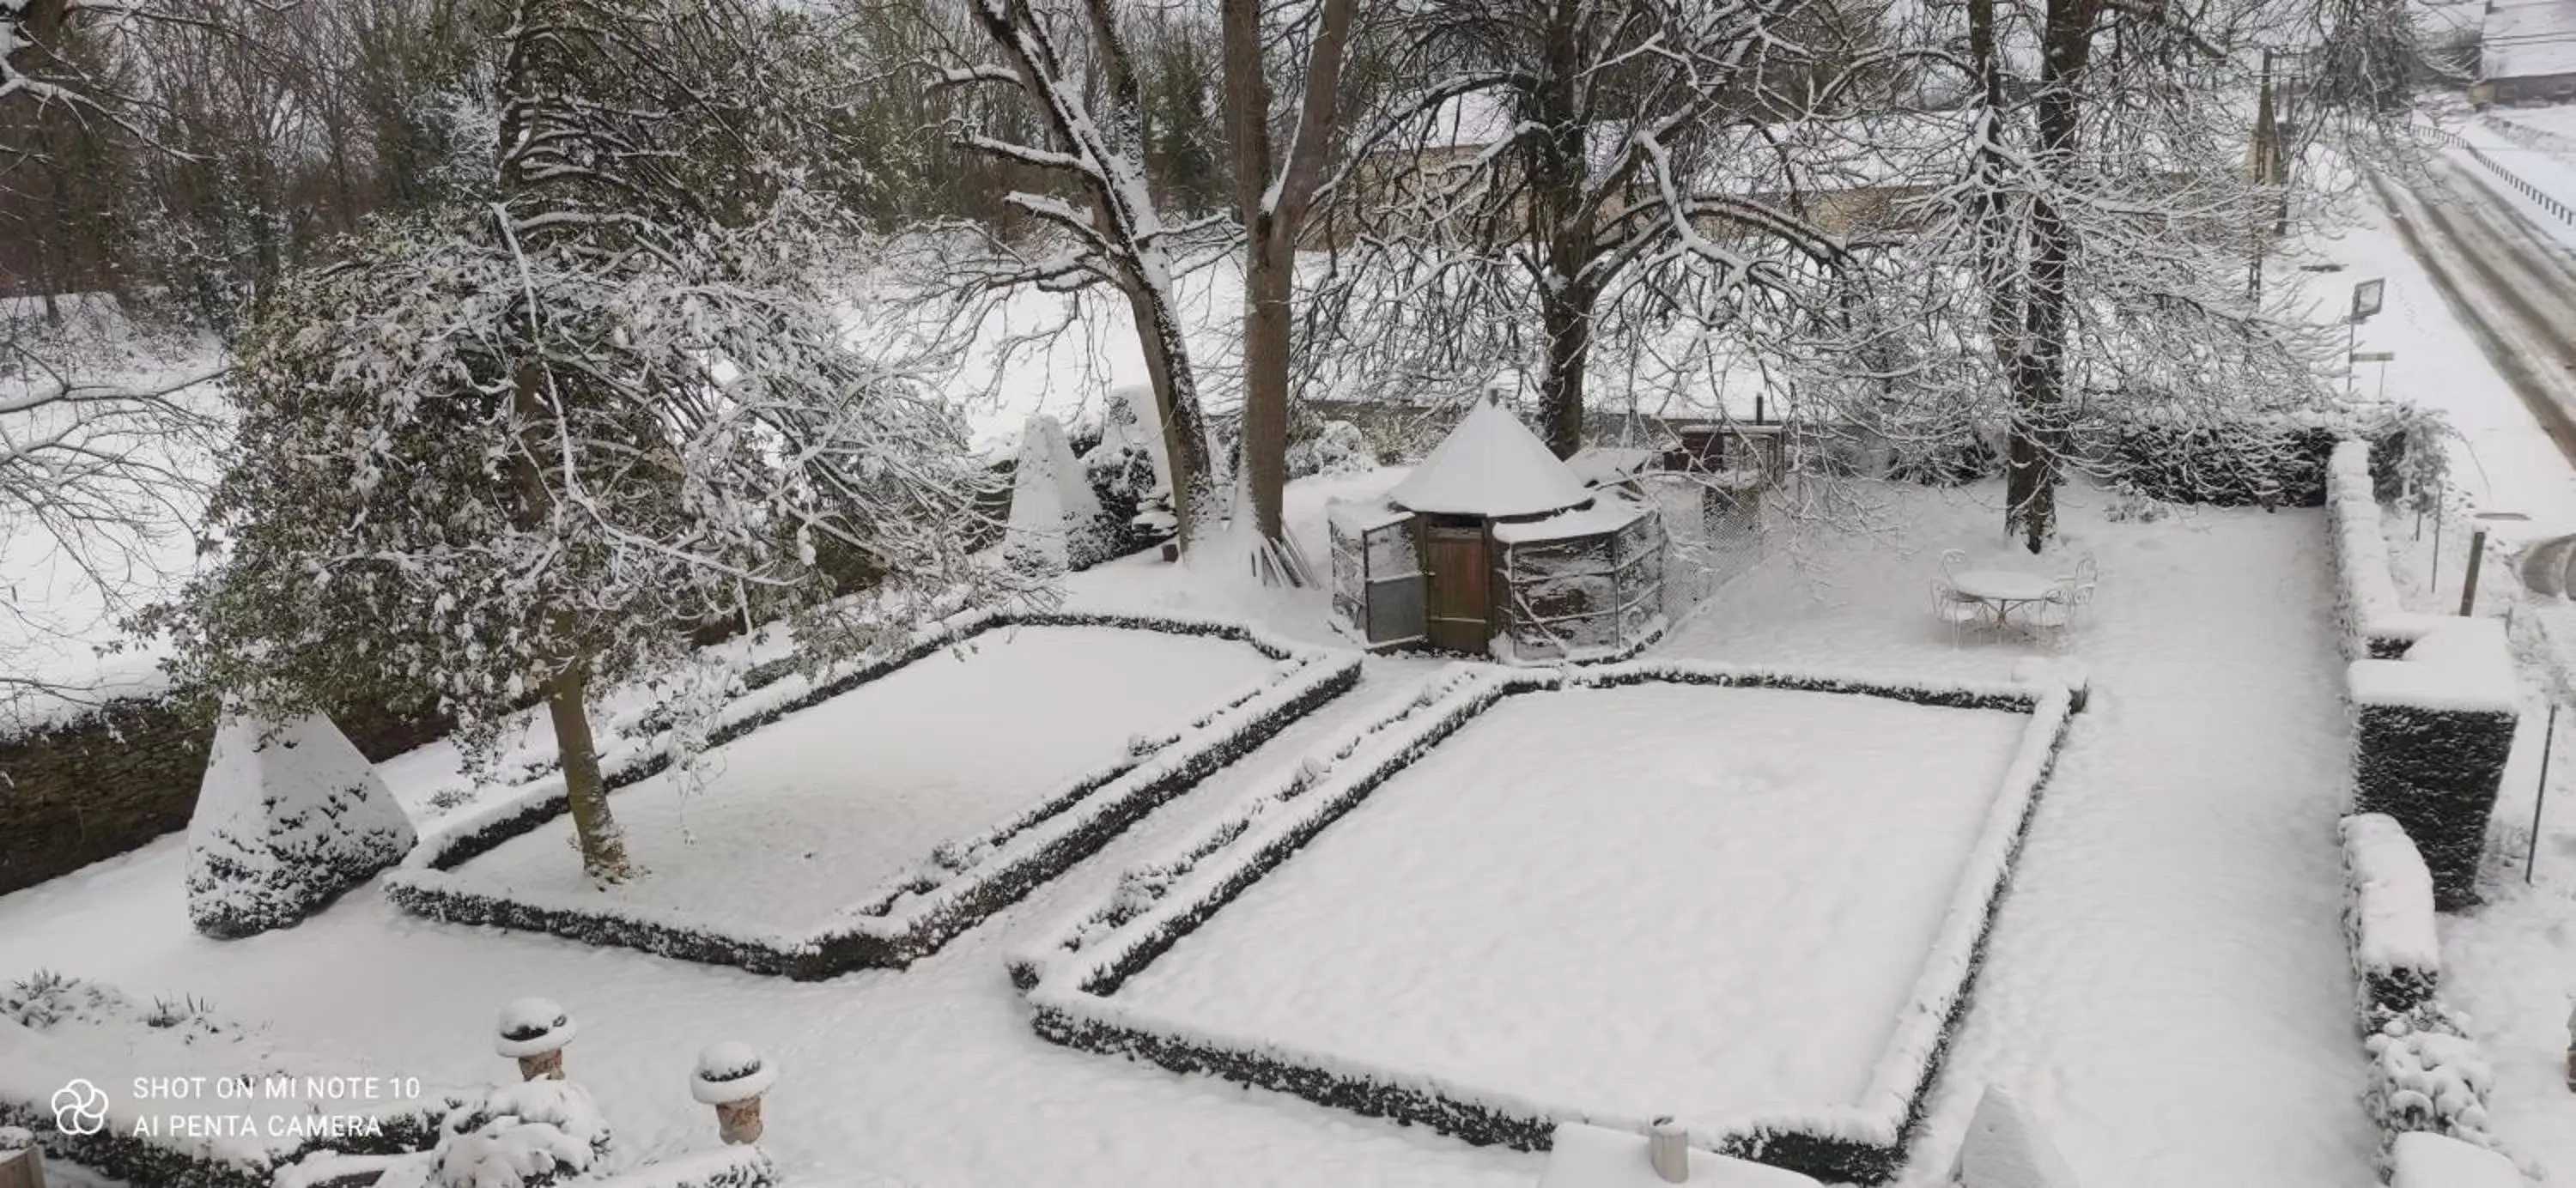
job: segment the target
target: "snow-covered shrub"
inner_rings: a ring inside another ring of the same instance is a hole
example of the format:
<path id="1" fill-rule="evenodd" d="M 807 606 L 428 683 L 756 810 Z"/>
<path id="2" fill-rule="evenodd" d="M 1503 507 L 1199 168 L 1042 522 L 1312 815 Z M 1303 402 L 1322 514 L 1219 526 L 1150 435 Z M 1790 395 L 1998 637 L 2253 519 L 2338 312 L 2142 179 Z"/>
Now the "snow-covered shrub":
<path id="1" fill-rule="evenodd" d="M 415 841 L 414 829 L 372 766 L 326 718 L 314 714 L 284 725 L 233 714 L 217 730 L 190 830 L 187 882 L 190 917 L 199 932 L 218 938 L 236 938 L 295 924 L 404 856 Z"/>
<path id="2" fill-rule="evenodd" d="M 2105 518 L 2113 522 L 2128 523 L 2156 523 L 2172 513 L 2173 506 L 2131 487 L 2124 486 L 2115 491 L 2105 510 Z"/>
<path id="3" fill-rule="evenodd" d="M 2501 1142 L 2489 1132 L 2486 1098 L 2493 1088 L 2493 1071 L 2474 1043 L 2462 1033 L 2461 1020 L 2436 1003 L 2388 1020 L 2364 1042 L 2372 1063 L 2364 1103 L 2382 1131 L 2381 1162 L 2383 1176 L 2390 1172 L 2389 1153 L 2399 1136 L 2413 1131 L 2439 1134 L 2490 1150 L 2503 1150 Z"/>
<path id="4" fill-rule="evenodd" d="M 1377 465 L 1375 451 L 1360 428 L 1354 423 L 1343 420 L 1327 420 L 1320 423 L 1311 437 L 1290 445 L 1286 453 L 1286 471 L 1289 478 L 1363 472 Z"/>
<path id="5" fill-rule="evenodd" d="M 1085 478 L 1100 510 L 1100 536 L 1110 557 L 1151 549 L 1176 533 L 1163 445 L 1149 390 L 1131 387 L 1112 390 L 1107 396 L 1099 442 L 1082 460 Z"/>
<path id="6" fill-rule="evenodd" d="M 1053 417 L 1041 414 L 1028 418 L 1014 464 L 1014 487 L 1003 551 L 1005 567 L 1021 582 L 1051 584 L 1067 572 L 1088 567 L 1110 555 L 1099 501 L 1067 442 L 1062 427 Z"/>
<path id="7" fill-rule="evenodd" d="M 481 1100 L 461 1106 L 447 1116 L 420 1183 L 423 1188 L 540 1188 L 597 1168 L 610 1147 L 611 1133 L 605 1119 L 585 1089 L 573 1082 L 541 1079 L 496 1088 Z"/>
<path id="8" fill-rule="evenodd" d="M 1988 1085 L 1975 1111 L 1956 1160 L 1954 1180 L 1962 1188 L 2076 1188 L 2077 1182 L 2070 1166 L 2017 1100 L 2001 1087 Z"/>
<path id="9" fill-rule="evenodd" d="M 2355 814 L 2341 822 L 2346 884 L 2344 923 L 2366 1027 L 2372 1027 L 2427 1004 L 2439 987 L 2440 959 L 2432 876 L 2415 846 L 2395 819 L 2382 814 Z"/>

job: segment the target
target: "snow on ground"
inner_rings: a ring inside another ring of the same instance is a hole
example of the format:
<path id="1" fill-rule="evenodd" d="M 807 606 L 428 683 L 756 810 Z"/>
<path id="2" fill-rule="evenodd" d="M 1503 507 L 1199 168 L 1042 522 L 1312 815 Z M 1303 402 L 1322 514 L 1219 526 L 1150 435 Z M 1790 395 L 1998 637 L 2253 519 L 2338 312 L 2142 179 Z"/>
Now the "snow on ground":
<path id="1" fill-rule="evenodd" d="M 501 893 L 607 898 L 796 928 L 860 900 L 947 840 L 972 836 L 1055 793 L 1065 781 L 1118 759 L 1133 736 L 1166 734 L 1268 676 L 1273 662 L 1235 641 L 1098 627 L 1000 628 L 774 724 L 708 755 L 694 787 L 679 771 L 664 773 L 616 794 L 612 802 L 643 876 L 606 892 L 594 889 L 581 871 L 568 815 L 458 867 L 460 878 Z"/>
<path id="2" fill-rule="evenodd" d="M 2090 708 L 2075 720 L 1992 934 L 1984 969 L 1904 1182 L 1942 1184 L 1983 1083 L 2002 1083 L 2038 1116 L 2089 1187 L 2369 1184 L 2372 1132 L 2358 1101 L 2365 1069 L 2353 1033 L 2352 984 L 2338 918 L 2342 882 L 2334 825 L 2348 797 L 2350 737 L 2333 628 L 2330 559 L 2319 512 L 2197 509 L 2151 524 L 2105 522 L 2098 493 L 2070 488 L 2064 549 L 2046 559 L 2017 558 L 2001 538 L 2000 489 L 1989 483 L 1957 492 L 1887 491 L 1879 514 L 1907 526 L 1902 539 L 1778 548 L 1770 562 L 1727 586 L 1666 650 L 1729 659 L 2000 676 L 2037 650 L 2024 643 L 1970 642 L 1955 652 L 1931 615 L 1926 584 L 1945 545 L 1970 549 L 1973 560 L 2055 572 L 2088 553 L 2100 564 L 2100 590 L 2065 647 L 2092 676 Z"/>
<path id="3" fill-rule="evenodd" d="M 1642 1116 L 1793 1111 L 1858 1102 L 1905 1006 L 2028 716 L 1823 693 L 1654 684 L 1516 695 L 1478 716 L 1118 990 L 1119 1001 L 1162 1019 L 1542 1100 Z"/>
<path id="4" fill-rule="evenodd" d="M 531 935 L 419 921 L 393 912 L 371 884 L 299 927 L 227 944 L 188 929 L 176 839 L 0 900 L 0 964 L 100 977 L 142 994 L 196 993 L 241 1019 L 269 1021 L 303 1047 L 436 1082 L 505 1076 L 489 1046 L 492 1011 L 527 993 L 559 1000 L 584 1021 L 567 1061 L 619 1128 L 621 1160 L 713 1146 L 713 1118 L 685 1092 L 691 1056 L 708 1043 L 739 1039 L 776 1058 L 783 1074 L 765 1104 L 771 1146 L 795 1183 L 827 1185 L 881 1172 L 926 1188 L 1424 1185 L 1528 1188 L 1542 1158 L 1460 1142 L 1225 1083 L 1056 1047 L 1036 1038 L 1000 964 L 1110 892 L 1118 872 L 1194 838 L 1233 803 L 1438 666 L 1405 658 L 1371 661 L 1366 684 L 1151 816 L 1099 854 L 916 966 L 803 984 Z M 2149 525 L 2105 523 L 2095 496 L 2073 493 L 2067 550 L 2042 568 L 2096 554 L 2104 588 L 2068 648 L 2093 670 L 2095 692 L 2044 800 L 1915 1162 L 1926 1185 L 1945 1169 L 1985 1080 L 2016 1089 L 2093 1188 L 2365 1184 L 2371 1171 L 2343 945 L 2333 824 L 2348 787 L 2323 527 L 2315 512 L 2204 511 Z M 1951 544 L 2008 562 L 1994 486 L 1951 492 L 1871 487 L 1861 491 L 1904 536 L 1789 534 L 1659 653 L 1958 676 L 2000 677 L 2037 650 L 2019 642 L 1972 642 L 1955 650 L 1930 617 L 1925 583 Z M 1329 638 L 1318 592 L 1245 596 L 1222 569 L 1129 562 L 1075 576 L 1074 603 L 1253 614 L 1290 635 Z M 1379 472 L 1298 485 L 1288 502 L 1297 532 L 1320 559 L 1322 498 L 1382 489 L 1396 476 Z"/>

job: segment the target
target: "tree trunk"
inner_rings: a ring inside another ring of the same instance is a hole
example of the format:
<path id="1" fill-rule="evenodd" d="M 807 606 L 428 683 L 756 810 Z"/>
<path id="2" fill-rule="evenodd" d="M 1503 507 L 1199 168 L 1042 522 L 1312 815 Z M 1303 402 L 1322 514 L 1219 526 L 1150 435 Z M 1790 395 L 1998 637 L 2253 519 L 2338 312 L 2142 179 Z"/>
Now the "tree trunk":
<path id="1" fill-rule="evenodd" d="M 1294 586 L 1304 578 L 1286 544 L 1283 514 L 1292 336 L 1293 245 L 1288 250 L 1288 259 L 1280 260 L 1264 237 L 1249 245 L 1245 293 L 1244 342 L 1244 397 L 1242 411 L 1242 454 L 1256 531 L 1279 552 L 1285 571 L 1278 575 Z"/>
<path id="2" fill-rule="evenodd" d="M 577 630 L 569 615 L 551 609 L 542 616 L 547 632 L 564 651 L 543 686 L 558 741 L 561 768 L 585 871 L 596 883 L 618 883 L 631 875 L 620 829 L 611 815 L 585 703 L 589 662 L 570 638 Z M 513 411 L 522 424 L 520 449 L 511 455 L 510 469 L 517 496 L 516 513 L 522 531 L 542 530 L 551 518 L 554 503 L 536 459 L 544 446 L 537 428 L 548 411 L 538 396 L 544 374 L 535 363 L 521 363 L 514 374 Z"/>
<path id="3" fill-rule="evenodd" d="M 1542 318 L 1547 339 L 1545 367 L 1540 380 L 1540 405 L 1545 439 L 1551 450 L 1561 458 L 1569 458 L 1581 448 L 1585 435 L 1584 404 L 1585 376 L 1592 333 L 1592 307 L 1597 295 L 1584 288 L 1548 286 L 1542 294 Z"/>
<path id="4" fill-rule="evenodd" d="M 621 883 L 633 875 L 620 828 L 609 811 L 605 784 L 586 707 L 587 674 L 585 661 L 576 660 L 546 683 L 547 704 L 558 742 L 568 804 L 581 852 L 585 873 L 598 885 Z"/>
<path id="5" fill-rule="evenodd" d="M 1172 485 L 1172 511 L 1176 520 L 1176 543 L 1184 555 L 1220 516 L 1206 430 L 1178 314 L 1162 297 L 1165 292 L 1141 287 L 1127 292 L 1158 409 Z"/>
<path id="6" fill-rule="evenodd" d="M 2024 300 L 2024 336 L 2014 374 L 2007 509 L 2008 527 L 2019 526 L 2029 551 L 2039 553 L 2056 530 L 2056 491 L 2061 482 L 2067 436 L 2064 388 L 2071 233 L 2052 195 L 2069 181 L 2074 167 L 2081 99 L 2078 89 L 2087 65 L 2098 0 L 2051 0 L 2043 33 L 2043 66 L 2036 109 L 2037 165 L 2050 184 L 2033 195 L 2029 226 L 2031 269 Z"/>

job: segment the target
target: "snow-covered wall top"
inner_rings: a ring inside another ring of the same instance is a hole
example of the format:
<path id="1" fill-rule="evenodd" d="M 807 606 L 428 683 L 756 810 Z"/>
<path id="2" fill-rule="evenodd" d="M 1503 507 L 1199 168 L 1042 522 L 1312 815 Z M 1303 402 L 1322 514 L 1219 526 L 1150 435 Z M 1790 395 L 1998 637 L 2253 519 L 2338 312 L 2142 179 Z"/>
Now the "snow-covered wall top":
<path id="1" fill-rule="evenodd" d="M 2397 821 L 2385 814 L 2347 816 L 2340 827 L 2352 897 L 2353 957 L 2358 966 L 2371 971 L 2412 971 L 2431 984 L 2438 976 L 2441 961 L 2431 874 L 2420 854 Z"/>
<path id="2" fill-rule="evenodd" d="M 2394 579 L 2371 474 L 2368 443 L 2347 439 L 2334 446 L 2328 467 L 2327 504 L 2338 569 L 2340 599 L 2351 656 L 2369 655 L 2372 640 L 2411 642 L 2444 620 L 2440 617 L 2406 610 Z"/>
<path id="3" fill-rule="evenodd" d="M 2417 640 L 2400 659 L 2358 659 L 2350 665 L 2349 688 L 2354 702 L 2367 706 L 2394 706 L 2458 713 L 2516 713 L 2519 708 L 2519 688 L 2502 620 L 2487 618 L 2446 618 Z"/>
<path id="4" fill-rule="evenodd" d="M 2480 74 L 2483 79 L 2519 78 L 2576 72 L 2576 0 L 2491 0 L 2486 7 L 2482 29 Z"/>

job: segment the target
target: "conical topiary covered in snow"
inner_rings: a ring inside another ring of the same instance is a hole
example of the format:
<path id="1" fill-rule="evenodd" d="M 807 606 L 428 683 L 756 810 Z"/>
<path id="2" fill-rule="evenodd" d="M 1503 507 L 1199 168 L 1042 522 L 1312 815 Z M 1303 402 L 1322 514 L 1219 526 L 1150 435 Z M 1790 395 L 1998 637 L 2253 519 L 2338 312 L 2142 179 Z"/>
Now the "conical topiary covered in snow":
<path id="1" fill-rule="evenodd" d="M 327 718 L 313 714 L 283 726 L 236 714 L 225 719 L 216 734 L 189 831 L 188 900 L 191 919 L 200 933 L 221 938 L 239 937 L 295 924 L 406 854 L 416 838 L 412 826 L 371 765 Z"/>
<path id="2" fill-rule="evenodd" d="M 2071 1167 L 2015 1099 L 2000 1087 L 1989 1085 L 1970 1122 L 1956 1166 L 1955 1179 L 1962 1188 L 2077 1188 Z"/>
<path id="3" fill-rule="evenodd" d="M 1015 575 L 1027 581 L 1043 583 L 1098 562 L 1107 555 L 1107 542 L 1102 538 L 1100 506 L 1072 452 L 1061 425 L 1052 416 L 1032 415 L 1023 431 L 1015 463 L 1013 498 L 1004 549 L 1005 563 Z"/>

